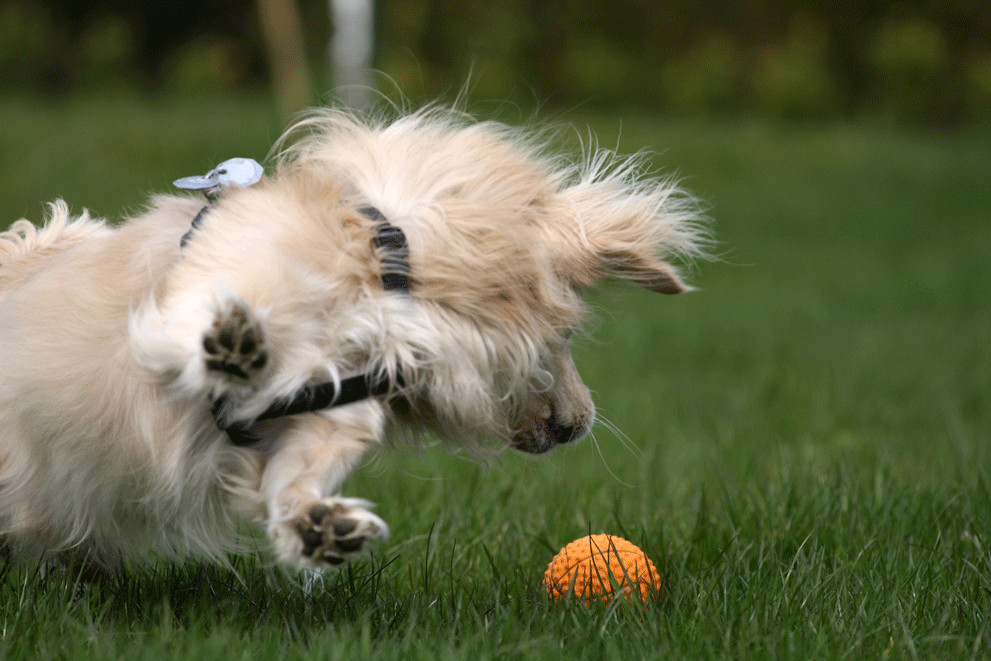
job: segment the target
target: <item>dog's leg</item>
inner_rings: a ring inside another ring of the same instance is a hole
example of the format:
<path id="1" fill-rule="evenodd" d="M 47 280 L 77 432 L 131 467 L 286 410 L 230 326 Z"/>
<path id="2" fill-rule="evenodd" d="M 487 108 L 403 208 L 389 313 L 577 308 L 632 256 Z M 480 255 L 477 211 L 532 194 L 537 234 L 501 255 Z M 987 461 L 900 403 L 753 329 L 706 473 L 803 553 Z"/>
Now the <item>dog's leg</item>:
<path id="1" fill-rule="evenodd" d="M 370 544 L 388 538 L 388 525 L 369 510 L 370 502 L 337 495 L 344 480 L 370 448 L 377 443 L 381 428 L 382 413 L 378 403 L 351 405 L 347 414 L 309 414 L 301 417 L 280 441 L 279 450 L 269 459 L 262 478 L 262 493 L 268 507 L 267 533 L 279 561 L 293 567 L 319 568 L 336 565 L 365 555 Z M 355 408 L 366 412 L 365 420 L 375 420 L 373 426 L 358 421 Z"/>
<path id="2" fill-rule="evenodd" d="M 270 457 L 264 470 L 261 489 L 268 511 L 267 531 L 279 561 L 294 567 L 326 567 L 364 556 L 370 543 L 388 537 L 388 525 L 369 511 L 370 503 L 361 499 L 343 498 L 337 494 L 345 478 L 380 437 L 384 418 L 379 404 L 370 403 L 351 406 L 350 411 L 299 416 L 279 439 L 279 449 Z M 262 323 L 244 302 L 232 296 L 219 303 L 212 323 L 203 335 L 202 345 L 204 360 L 214 394 L 249 384 L 269 363 L 269 353 Z"/>
<path id="3" fill-rule="evenodd" d="M 246 305 L 237 298 L 231 297 L 219 304 L 216 315 L 210 327 L 204 333 L 202 343 L 207 369 L 215 373 L 221 373 L 247 382 L 268 363 L 268 354 L 265 335 L 260 324 Z"/>
<path id="4" fill-rule="evenodd" d="M 260 376 L 272 365 L 272 341 L 265 327 L 265 315 L 229 289 L 223 288 L 209 295 L 192 295 L 175 303 L 168 303 L 160 307 L 150 301 L 135 312 L 130 321 L 130 342 L 134 359 L 160 382 L 170 384 L 193 396 L 207 395 L 214 400 L 232 391 L 249 392 L 258 385 Z"/>

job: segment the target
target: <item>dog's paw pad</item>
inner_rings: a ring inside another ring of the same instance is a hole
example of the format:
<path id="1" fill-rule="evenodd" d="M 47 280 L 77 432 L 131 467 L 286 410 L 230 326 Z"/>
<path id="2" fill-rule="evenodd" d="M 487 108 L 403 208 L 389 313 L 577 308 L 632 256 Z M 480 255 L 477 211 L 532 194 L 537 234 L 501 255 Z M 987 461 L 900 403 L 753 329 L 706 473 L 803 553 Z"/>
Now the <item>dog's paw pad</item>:
<path id="1" fill-rule="evenodd" d="M 331 499 L 312 506 L 305 517 L 298 518 L 293 525 L 302 542 L 301 553 L 309 562 L 318 566 L 329 565 L 334 566 L 364 556 L 372 543 L 386 539 L 388 535 L 388 526 L 383 520 L 362 507 Z"/>
<path id="2" fill-rule="evenodd" d="M 217 314 L 212 325 L 203 336 L 202 344 L 207 368 L 212 371 L 219 372 L 247 381 L 256 373 L 264 368 L 268 362 L 268 353 L 263 332 L 260 325 L 247 308 L 242 303 L 235 301 L 223 307 Z"/>

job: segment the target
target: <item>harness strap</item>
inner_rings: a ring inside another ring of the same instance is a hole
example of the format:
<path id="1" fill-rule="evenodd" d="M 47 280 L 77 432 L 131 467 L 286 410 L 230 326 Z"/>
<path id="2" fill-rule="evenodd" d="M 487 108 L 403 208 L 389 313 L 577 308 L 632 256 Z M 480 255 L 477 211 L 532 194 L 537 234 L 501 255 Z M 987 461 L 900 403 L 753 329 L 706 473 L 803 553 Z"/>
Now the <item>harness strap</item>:
<path id="1" fill-rule="evenodd" d="M 374 246 L 382 251 L 382 281 L 384 290 L 409 293 L 410 287 L 409 244 L 402 229 L 390 223 L 382 212 L 370 205 L 358 206 L 358 212 L 375 222 L 375 233 L 373 240 Z M 192 220 L 190 227 L 180 240 L 180 249 L 184 248 L 202 224 L 204 218 L 212 207 L 212 203 L 203 207 Z"/>
<path id="2" fill-rule="evenodd" d="M 392 382 L 380 375 L 370 374 L 360 374 L 337 382 L 331 381 L 304 387 L 288 400 L 277 401 L 253 420 L 228 420 L 226 413 L 228 399 L 224 395 L 211 405 L 211 413 L 218 428 L 226 433 L 234 445 L 241 446 L 254 444 L 262 440 L 251 430 L 256 422 L 323 410 L 356 402 L 375 396 L 384 396 L 405 385 L 399 373 Z M 360 212 L 375 223 L 374 245 L 381 251 L 383 289 L 387 290 L 410 294 L 410 284 L 409 245 L 402 229 L 388 222 L 387 218 L 375 207 L 366 205 L 358 208 Z M 183 248 L 199 226 L 209 206 L 202 209 L 193 220 L 190 230 L 181 238 Z"/>
<path id="3" fill-rule="evenodd" d="M 374 245 L 382 251 L 382 276 L 383 288 L 387 291 L 399 291 L 408 293 L 410 289 L 409 245 L 406 236 L 402 229 L 390 223 L 381 211 L 371 205 L 365 205 L 358 208 L 359 212 L 375 222 L 375 235 L 373 239 Z"/>
<path id="4" fill-rule="evenodd" d="M 190 227 L 183 235 L 180 240 L 180 249 L 184 249 L 189 241 L 201 225 L 204 217 L 210 209 L 211 205 L 207 205 L 200 210 L 193 219 Z"/>
<path id="5" fill-rule="evenodd" d="M 226 395 L 215 401 L 211 409 L 217 427 L 226 433 L 234 445 L 239 446 L 251 445 L 260 441 L 259 437 L 253 433 L 252 428 L 256 422 L 316 411 L 357 402 L 372 396 L 385 396 L 404 383 L 401 375 L 397 375 L 395 381 L 391 382 L 386 378 L 379 378 L 363 374 L 342 380 L 338 383 L 333 381 L 305 387 L 296 393 L 291 399 L 277 401 L 252 421 L 234 421 L 227 423 L 224 412 L 227 401 Z"/>

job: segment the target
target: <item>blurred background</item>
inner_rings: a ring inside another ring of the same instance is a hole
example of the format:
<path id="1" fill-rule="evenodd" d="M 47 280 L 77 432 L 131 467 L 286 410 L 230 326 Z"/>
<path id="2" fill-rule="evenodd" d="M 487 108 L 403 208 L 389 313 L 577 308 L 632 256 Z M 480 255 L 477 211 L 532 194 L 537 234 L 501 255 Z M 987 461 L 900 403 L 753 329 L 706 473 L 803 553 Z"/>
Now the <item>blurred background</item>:
<path id="1" fill-rule="evenodd" d="M 991 4 L 985 0 L 850 1 L 768 0 L 744 3 L 721 0 L 502 0 L 258 0 L 254 3 L 231 0 L 134 0 L 124 3 L 107 0 L 0 0 L 0 91 L 51 100 L 99 92 L 182 95 L 252 89 L 274 91 L 282 115 L 314 101 L 327 101 L 334 85 L 362 83 L 418 101 L 461 95 L 469 101 L 499 99 L 542 108 L 637 108 L 679 117 L 746 115 L 794 121 L 872 117 L 912 124 L 963 126 L 991 122 Z M 354 76 L 355 63 L 369 63 L 376 73 L 370 77 Z"/>
<path id="2" fill-rule="evenodd" d="M 833 0 L 376 0 L 0 0 L 0 228 L 21 217 L 42 222 L 45 202 L 58 198 L 113 222 L 141 210 L 150 194 L 169 191 L 174 178 L 202 173 L 234 155 L 263 159 L 292 116 L 311 103 L 419 105 L 454 101 L 480 118 L 550 127 L 555 146 L 575 156 L 592 143 L 627 153 L 645 150 L 648 170 L 677 175 L 712 217 L 717 259 L 684 268 L 695 294 L 664 298 L 626 286 L 604 286 L 591 296 L 595 319 L 576 341 L 575 358 L 601 413 L 593 439 L 557 450 L 551 460 L 536 462 L 509 452 L 487 467 L 434 451 L 384 456 L 350 478 L 345 492 L 377 502 L 396 539 L 386 553 L 405 556 L 383 574 L 403 602 L 433 613 L 433 591 L 403 577 L 430 554 L 451 559 L 435 576 L 462 576 L 485 614 L 463 620 L 485 634 L 510 630 L 490 618 L 490 604 L 504 599 L 503 576 L 535 577 L 553 550 L 588 531 L 615 530 L 660 559 L 671 582 L 670 630 L 730 641 L 757 625 L 781 645 L 773 657 L 821 658 L 830 654 L 791 652 L 794 636 L 777 606 L 752 608 L 753 599 L 785 594 L 799 635 L 817 644 L 833 630 L 839 656 L 884 657 L 909 633 L 922 637 L 892 657 L 968 658 L 987 640 L 991 609 L 991 224 L 991 3 L 987 0 Z M 820 582 L 821 619 L 804 610 L 809 597 L 792 573 Z M 89 637 L 94 625 L 82 620 L 56 626 Z M 926 654 L 944 641 L 961 641 L 959 653 Z M 20 620 L 30 623 L 51 611 L 40 602 Z M 916 605 L 927 600 L 940 605 L 928 623 Z M 882 619 L 863 623 L 862 612 L 887 607 Z M 121 637 L 137 641 L 134 630 L 124 618 Z M 374 611 L 394 622 L 389 601 Z M 850 641 L 873 640 L 861 655 Z M 63 639 L 42 628 L 45 644 Z"/>

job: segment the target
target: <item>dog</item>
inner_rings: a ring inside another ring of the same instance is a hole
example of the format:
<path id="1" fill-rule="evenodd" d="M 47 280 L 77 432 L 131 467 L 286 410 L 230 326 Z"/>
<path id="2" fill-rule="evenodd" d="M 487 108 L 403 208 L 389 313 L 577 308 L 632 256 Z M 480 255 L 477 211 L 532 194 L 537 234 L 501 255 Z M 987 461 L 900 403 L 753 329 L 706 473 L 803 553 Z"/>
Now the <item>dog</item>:
<path id="1" fill-rule="evenodd" d="M 588 315 L 583 297 L 599 277 L 617 277 L 662 294 L 687 290 L 675 264 L 705 256 L 706 222 L 693 199 L 672 180 L 649 174 L 642 159 L 591 148 L 570 159 L 549 148 L 539 134 L 434 108 L 379 119 L 331 109 L 313 111 L 275 144 L 268 177 L 223 185 L 223 167 L 206 176 L 208 203 L 187 192 L 152 197 L 145 211 L 114 226 L 54 201 L 42 229 L 22 219 L 0 236 L 0 533 L 14 556 L 46 561 L 79 556 L 108 569 L 128 559 L 200 557 L 222 560 L 238 550 L 245 521 L 262 529 L 275 561 L 290 569 L 325 569 L 362 557 L 390 531 L 365 500 L 340 495 L 344 481 L 367 453 L 388 441 L 413 442 L 428 436 L 471 449 L 507 447 L 536 455 L 589 434 L 596 409 L 571 357 L 571 337 Z"/>

